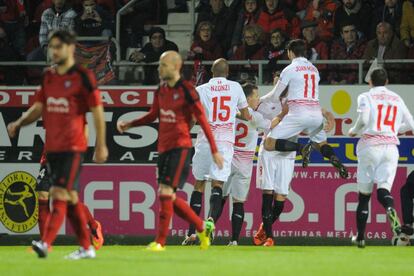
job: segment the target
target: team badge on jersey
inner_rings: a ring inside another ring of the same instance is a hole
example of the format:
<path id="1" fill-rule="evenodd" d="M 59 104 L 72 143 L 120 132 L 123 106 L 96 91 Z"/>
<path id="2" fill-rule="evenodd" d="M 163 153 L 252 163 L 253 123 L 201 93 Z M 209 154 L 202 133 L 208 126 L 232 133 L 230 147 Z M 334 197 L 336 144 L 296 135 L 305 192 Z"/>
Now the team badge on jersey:
<path id="1" fill-rule="evenodd" d="M 179 94 L 177 93 L 176 92 L 173 96 L 173 99 L 176 100 L 179 98 Z"/>
<path id="2" fill-rule="evenodd" d="M 72 84 L 72 82 L 68 80 L 64 82 L 64 86 L 65 88 L 69 88 Z"/>
<path id="3" fill-rule="evenodd" d="M 18 171 L 8 174 L 0 183 L 0 220 L 5 227 L 9 230 L 16 233 L 24 233 L 32 229 L 37 224 L 38 218 L 38 202 L 35 190 L 37 183 L 36 178 L 27 172 Z"/>

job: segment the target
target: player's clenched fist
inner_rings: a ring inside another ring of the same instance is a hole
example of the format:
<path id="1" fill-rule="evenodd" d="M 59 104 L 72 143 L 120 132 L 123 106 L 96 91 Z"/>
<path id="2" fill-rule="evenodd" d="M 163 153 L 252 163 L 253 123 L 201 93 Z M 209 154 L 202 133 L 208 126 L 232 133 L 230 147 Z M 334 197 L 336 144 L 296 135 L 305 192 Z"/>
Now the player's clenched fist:
<path id="1" fill-rule="evenodd" d="M 123 121 L 119 121 L 117 124 L 117 129 L 121 134 L 127 130 L 131 127 L 129 122 Z"/>
<path id="2" fill-rule="evenodd" d="M 7 129 L 9 137 L 13 138 L 14 137 L 16 136 L 18 129 L 19 131 L 20 125 L 17 121 L 15 122 L 11 122 L 13 123 L 8 124 Z"/>
<path id="3" fill-rule="evenodd" d="M 222 156 L 219 152 L 217 152 L 213 154 L 213 160 L 215 164 L 220 168 L 218 169 L 222 169 L 224 164 L 224 160 Z"/>

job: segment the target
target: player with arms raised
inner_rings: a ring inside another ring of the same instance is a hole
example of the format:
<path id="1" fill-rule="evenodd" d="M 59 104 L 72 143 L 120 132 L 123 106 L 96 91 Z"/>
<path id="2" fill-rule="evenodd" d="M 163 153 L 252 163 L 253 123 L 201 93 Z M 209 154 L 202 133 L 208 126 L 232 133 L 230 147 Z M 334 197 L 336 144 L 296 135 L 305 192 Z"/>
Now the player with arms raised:
<path id="1" fill-rule="evenodd" d="M 106 130 L 100 94 L 93 72 L 76 64 L 74 59 L 76 37 L 72 32 L 60 30 L 50 34 L 48 45 L 52 60 L 56 65 L 45 72 L 40 90 L 37 92 L 34 104 L 23 116 L 8 126 L 9 136 L 14 137 L 19 128 L 34 122 L 42 116 L 46 133 L 45 149 L 49 176 L 52 182 L 52 187 L 50 191 L 53 201 L 53 209 L 48 222 L 41 241 L 33 241 L 32 246 L 34 251 L 42 258 L 47 257 L 48 249 L 53 243 L 66 215 L 70 222 L 79 240 L 81 248 L 68 256 L 69 259 L 95 258 L 95 251 L 91 244 L 89 232 L 83 206 L 79 201 L 78 194 L 78 180 L 83 157 L 87 147 L 87 142 L 84 129 L 86 120 L 85 115 L 88 110 L 92 112 L 97 135 L 97 141 L 95 151 L 95 161 L 100 164 L 106 161 L 108 154 L 105 135 Z"/>
<path id="2" fill-rule="evenodd" d="M 358 162 L 357 173 L 357 177 L 359 196 L 359 201 L 356 214 L 358 234 L 351 239 L 360 248 L 365 248 L 365 230 L 369 212 L 369 202 L 373 188 L 375 182 L 377 185 L 377 199 L 385 209 L 394 235 L 397 236 L 401 233 L 401 225 L 394 206 L 394 200 L 390 193 L 394 180 L 398 164 L 399 154 L 397 146 L 399 144 L 398 133 L 401 127 L 404 128 L 414 130 L 414 120 L 403 100 L 399 95 L 391 91 L 384 86 L 388 84 L 387 72 L 382 68 L 374 69 L 371 74 L 369 83 L 372 88 L 367 92 L 361 94 L 358 98 L 358 111 L 359 115 L 355 124 L 349 131 L 349 136 L 354 137 L 361 132 L 363 136 L 358 140 L 357 150 Z"/>
<path id="3" fill-rule="evenodd" d="M 208 141 L 210 157 L 220 169 L 223 165 L 222 155 L 218 152 L 217 147 L 198 95 L 193 86 L 188 82 L 181 79 L 180 72 L 182 65 L 182 58 L 177 52 L 168 51 L 161 54 L 159 65 L 159 75 L 163 82 L 155 93 L 154 103 L 149 113 L 141 118 L 128 122 L 118 121 L 118 130 L 122 133 L 133 127 L 144 125 L 152 122 L 159 118 L 158 150 L 160 154 L 158 162 L 158 173 L 160 209 L 159 215 L 158 234 L 154 242 L 150 243 L 147 249 L 151 251 L 164 251 L 169 229 L 170 221 L 174 212 L 188 222 L 195 225 L 201 244 L 201 248 L 205 249 L 210 245 L 209 236 L 214 229 L 214 223 L 206 221 L 205 223 L 199 218 L 183 199 L 176 196 L 176 189 L 183 186 L 188 176 L 191 157 L 191 151 L 192 143 L 190 133 L 194 116 L 202 127 Z"/>

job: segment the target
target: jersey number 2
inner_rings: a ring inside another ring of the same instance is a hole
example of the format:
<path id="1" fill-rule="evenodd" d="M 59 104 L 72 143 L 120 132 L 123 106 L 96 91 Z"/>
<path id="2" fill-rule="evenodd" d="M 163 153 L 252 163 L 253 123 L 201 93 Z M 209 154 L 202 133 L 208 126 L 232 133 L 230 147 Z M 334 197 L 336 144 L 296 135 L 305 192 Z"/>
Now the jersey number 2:
<path id="1" fill-rule="evenodd" d="M 241 139 L 245 138 L 248 134 L 248 126 L 242 123 L 238 123 L 236 127 L 236 131 L 238 132 L 241 131 L 241 133 L 237 135 L 236 135 L 235 139 L 235 143 L 234 145 L 238 147 L 242 148 L 246 146 L 246 144 L 240 141 Z"/>
<path id="2" fill-rule="evenodd" d="M 213 106 L 213 119 L 212 117 L 213 122 L 217 122 L 217 116 L 220 121 L 227 121 L 230 117 L 230 111 L 231 113 L 230 107 L 225 103 L 231 100 L 231 96 L 222 96 L 220 97 L 214 97 L 212 98 Z"/>
<path id="3" fill-rule="evenodd" d="M 381 132 L 381 128 L 382 124 L 386 126 L 390 126 L 393 132 L 395 132 L 395 123 L 397 112 L 397 106 L 388 105 L 386 110 L 386 114 L 383 122 L 382 119 L 382 111 L 384 106 L 385 105 L 381 104 L 377 106 L 378 110 L 377 125 L 377 130 Z M 391 111 L 392 109 L 392 119 L 390 119 Z"/>
<path id="4" fill-rule="evenodd" d="M 308 94 L 309 86 L 308 81 L 309 83 L 309 75 L 311 79 L 311 96 L 314 100 L 315 96 L 315 92 L 316 78 L 315 74 L 306 74 L 304 75 L 305 83 L 304 94 L 304 98 L 308 98 Z"/>

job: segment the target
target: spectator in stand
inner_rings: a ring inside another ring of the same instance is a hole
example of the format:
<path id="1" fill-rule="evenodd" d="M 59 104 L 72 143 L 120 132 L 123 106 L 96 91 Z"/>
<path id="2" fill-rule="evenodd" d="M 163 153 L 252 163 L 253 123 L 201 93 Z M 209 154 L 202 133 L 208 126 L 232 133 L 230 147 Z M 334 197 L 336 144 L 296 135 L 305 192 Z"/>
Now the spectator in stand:
<path id="1" fill-rule="evenodd" d="M 270 34 L 271 31 L 278 28 L 284 32 L 291 38 L 298 38 L 300 35 L 300 20 L 296 16 L 294 12 L 287 8 L 285 8 L 281 0 L 265 0 L 265 5 L 258 17 L 257 24 L 262 28 L 265 33 Z"/>
<path id="2" fill-rule="evenodd" d="M 376 33 L 377 37 L 369 42 L 365 51 L 363 58 L 367 60 L 371 60 L 377 58 L 381 62 L 382 60 L 395 59 L 405 59 L 407 55 L 407 49 L 402 41 L 401 42 L 395 34 L 394 34 L 392 26 L 386 22 L 382 22 L 377 25 Z M 388 72 L 388 76 L 391 83 L 399 83 L 403 81 L 403 76 L 402 71 L 404 67 L 400 64 L 386 64 L 385 66 Z"/>
<path id="3" fill-rule="evenodd" d="M 271 32 L 270 37 L 270 42 L 265 49 L 265 58 L 269 60 L 269 62 L 265 69 L 265 81 L 271 84 L 275 76 L 275 72 L 282 72 L 283 68 L 287 66 L 286 64 L 279 64 L 278 61 L 283 60 L 289 60 L 286 49 L 286 44 L 288 39 L 281 29 L 276 29 Z"/>
<path id="4" fill-rule="evenodd" d="M 163 53 L 170 50 L 178 52 L 178 48 L 175 43 L 166 39 L 165 32 L 162 28 L 157 27 L 153 27 L 149 32 L 150 42 L 145 45 L 143 49 L 139 51 L 135 51 L 129 56 L 129 60 L 133 62 L 144 62 L 148 63 L 157 62 L 162 54 Z M 156 65 L 149 65 L 144 67 L 144 71 L 145 75 L 144 84 L 147 85 L 153 85 L 159 83 L 158 71 Z"/>
<path id="5" fill-rule="evenodd" d="M 188 59 L 193 60 L 215 60 L 223 56 L 222 50 L 217 41 L 212 34 L 213 27 L 211 23 L 207 21 L 203 21 L 198 24 L 198 28 L 196 32 L 195 40 L 191 46 Z"/>
<path id="6" fill-rule="evenodd" d="M 343 26 L 344 22 L 354 22 L 356 29 L 360 32 L 358 35 L 359 37 L 363 36 L 367 39 L 369 37 L 371 30 L 372 9 L 366 1 L 358 0 L 342 0 L 342 6 L 338 7 L 334 15 L 334 22 L 335 36 L 342 36 L 341 31 L 341 26 Z"/>
<path id="7" fill-rule="evenodd" d="M 83 0 L 83 7 L 81 13 L 75 19 L 75 30 L 78 36 L 112 36 L 111 15 L 101 7 L 96 4 L 95 0 Z"/>
<path id="8" fill-rule="evenodd" d="M 48 36 L 50 32 L 55 30 L 62 29 L 74 30 L 74 20 L 76 16 L 75 12 L 66 2 L 66 0 L 53 0 L 53 4 L 52 7 L 44 11 L 41 18 L 41 23 L 39 35 L 39 39 L 40 47 L 36 49 L 28 55 L 27 60 L 32 61 L 39 61 L 46 60 L 47 52 L 48 40 Z"/>
<path id="9" fill-rule="evenodd" d="M 414 0 L 408 0 L 410 1 L 406 1 L 403 3 L 402 12 L 402 18 L 400 28 L 400 35 L 401 39 L 407 47 L 412 48 L 414 40 Z"/>
<path id="10" fill-rule="evenodd" d="M 23 76 L 24 76 L 18 67 L 0 67 L 0 85 L 23 85 Z M 15 61 L 19 59 L 18 53 L 14 50 L 12 45 L 8 41 L 7 35 L 4 29 L 0 27 L 0 61 Z"/>
<path id="11" fill-rule="evenodd" d="M 375 38 L 376 34 L 376 29 L 377 25 L 381 22 L 387 22 L 391 24 L 393 28 L 394 32 L 397 36 L 400 36 L 400 28 L 402 16 L 402 0 L 385 0 L 385 2 L 374 10 L 374 13 L 371 28 L 371 33 L 370 38 Z"/>
<path id="12" fill-rule="evenodd" d="M 187 0 L 175 0 L 175 7 L 171 9 L 168 10 L 169 13 L 187 13 L 188 11 Z"/>
<path id="13" fill-rule="evenodd" d="M 97 0 L 97 4 L 107 11 L 114 17 L 116 16 L 116 13 L 119 7 L 119 2 L 116 0 Z"/>
<path id="14" fill-rule="evenodd" d="M 312 62 L 319 60 L 329 60 L 329 49 L 326 43 L 320 39 L 317 35 L 317 29 L 318 23 L 313 21 L 303 21 L 301 25 L 302 35 L 305 42 L 306 42 L 307 52 L 306 58 Z M 316 65 L 320 73 L 322 82 L 326 80 L 326 73 L 327 65 L 323 64 Z"/>
<path id="15" fill-rule="evenodd" d="M 139 0 L 129 8 L 125 12 L 121 18 L 121 31 L 122 31 L 120 44 L 121 44 L 122 55 L 123 57 L 128 47 L 134 47 L 137 45 L 142 45 L 142 38 L 145 34 L 144 26 L 147 21 L 154 20 L 157 16 L 157 10 L 161 1 L 151 0 Z M 121 0 L 123 6 L 131 0 Z"/>
<path id="16" fill-rule="evenodd" d="M 239 46 L 242 44 L 242 34 L 244 26 L 255 24 L 257 20 L 259 8 L 258 7 L 258 0 L 245 0 L 243 4 L 243 8 L 240 12 L 233 32 L 232 40 L 231 44 L 232 48 L 232 53 L 234 54 Z"/>
<path id="17" fill-rule="evenodd" d="M 0 3 L 0 20 L 12 46 L 16 49 L 19 55 L 19 59 L 24 57 L 25 53 L 25 45 L 26 39 L 25 32 L 24 28 L 28 25 L 28 18 L 25 11 L 24 6 L 21 1 L 15 0 L 2 0 Z"/>
<path id="18" fill-rule="evenodd" d="M 333 15 L 338 5 L 332 0 L 314 0 L 309 3 L 306 12 L 304 20 L 308 21 L 312 21 L 318 24 L 317 32 L 320 39 L 324 41 L 331 41 L 334 36 L 334 32 Z"/>
<path id="19" fill-rule="evenodd" d="M 238 48 L 236 52 L 231 59 L 234 60 L 250 61 L 253 60 L 264 60 L 264 48 L 260 41 L 262 35 L 262 31 L 260 27 L 256 25 L 248 25 L 244 27 L 243 34 L 243 45 Z M 243 80 L 250 79 L 257 76 L 258 65 L 254 65 L 246 64 L 248 65 L 236 66 L 238 70 L 237 74 L 239 74 L 239 79 Z"/>
<path id="20" fill-rule="evenodd" d="M 362 39 L 358 39 L 358 31 L 356 25 L 352 22 L 343 22 L 343 25 L 341 29 L 341 39 L 339 39 L 332 44 L 331 51 L 330 55 L 331 59 L 345 60 L 360 59 L 362 58 L 366 45 L 365 41 Z M 358 82 L 358 64 L 339 64 L 337 65 L 329 66 L 331 72 L 328 77 L 329 84 L 353 84 Z"/>
<path id="21" fill-rule="evenodd" d="M 215 37 L 220 45 L 222 50 L 224 54 L 230 49 L 233 30 L 234 29 L 235 21 L 230 10 L 225 6 L 223 0 L 210 0 L 210 5 L 211 9 L 207 12 L 205 11 L 199 14 L 196 26 L 196 31 L 200 22 L 207 21 L 211 22 L 213 26 L 213 32 Z"/>

